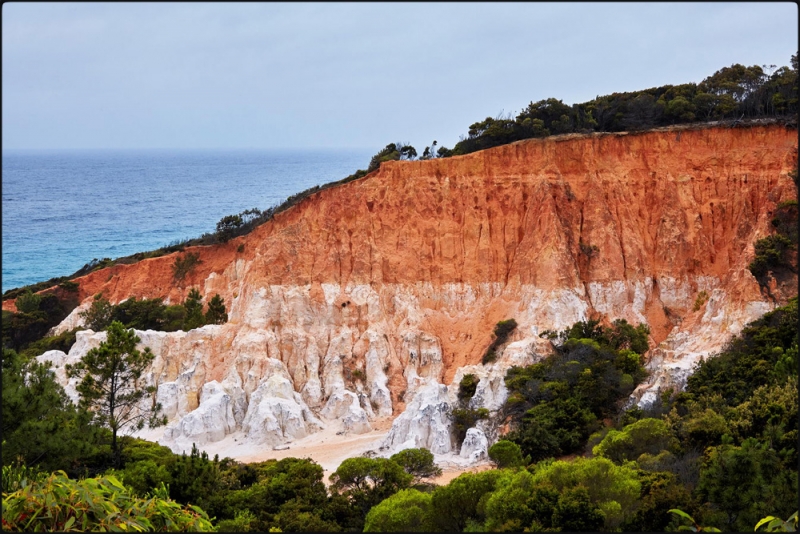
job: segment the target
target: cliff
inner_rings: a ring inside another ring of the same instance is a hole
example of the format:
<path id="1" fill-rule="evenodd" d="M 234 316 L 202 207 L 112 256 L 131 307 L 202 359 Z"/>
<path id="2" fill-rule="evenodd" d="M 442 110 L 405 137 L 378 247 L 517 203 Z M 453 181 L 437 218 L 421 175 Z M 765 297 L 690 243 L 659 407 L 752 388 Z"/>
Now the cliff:
<path id="1" fill-rule="evenodd" d="M 575 135 L 523 141 L 459 157 L 421 161 L 389 162 L 365 178 L 319 192 L 248 234 L 223 245 L 193 248 L 202 261 L 180 286 L 172 280 L 173 255 L 102 269 L 77 280 L 83 304 L 58 327 L 63 330 L 79 323 L 78 314 L 98 291 L 115 303 L 132 296 L 181 301 L 194 286 L 207 298 L 218 292 L 229 307 L 229 322 L 184 333 L 139 333 L 157 355 L 149 380 L 157 386 L 171 423 L 160 439 L 178 449 L 236 434 L 244 441 L 277 445 L 333 425 L 345 432 L 368 432 L 377 418 L 395 417 L 383 449 L 423 446 L 470 461 L 479 460 L 497 431 L 487 424 L 470 434 L 461 451 L 450 440 L 448 415 L 462 375 L 470 371 L 482 378 L 472 404 L 497 410 L 505 398 L 503 375 L 508 365 L 531 363 L 545 354 L 548 346 L 537 335 L 545 329 L 561 329 L 588 318 L 648 323 L 651 329 L 650 382 L 637 390 L 634 401 L 649 402 L 660 388 L 681 385 L 695 361 L 719 349 L 734 333 L 796 291 L 796 279 L 766 294 L 747 270 L 755 241 L 769 233 L 771 216 L 779 202 L 797 197 L 789 172 L 796 165 L 797 133 L 779 125 L 740 128 L 679 129 L 632 134 Z M 496 322 L 513 316 L 520 326 L 496 363 L 479 364 Z M 61 363 L 76 359 L 104 336 L 85 331 L 68 356 L 54 351 L 41 357 Z M 695 309 L 702 290 L 710 297 Z"/>

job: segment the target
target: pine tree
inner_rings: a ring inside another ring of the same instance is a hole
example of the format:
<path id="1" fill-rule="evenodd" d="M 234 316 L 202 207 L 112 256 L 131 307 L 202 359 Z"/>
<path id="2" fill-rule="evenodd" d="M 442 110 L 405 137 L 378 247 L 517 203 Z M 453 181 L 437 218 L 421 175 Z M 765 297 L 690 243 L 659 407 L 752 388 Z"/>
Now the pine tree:
<path id="1" fill-rule="evenodd" d="M 202 297 L 198 290 L 196 288 L 192 288 L 189 293 L 183 304 L 184 308 L 186 308 L 186 316 L 184 326 L 186 331 L 201 327 L 205 324 L 202 310 L 203 306 L 201 301 Z"/>
<path id="2" fill-rule="evenodd" d="M 112 448 L 115 466 L 119 467 L 121 458 L 120 447 L 117 438 L 119 431 L 128 426 L 134 426 L 139 430 L 146 424 L 152 428 L 166 423 L 166 418 L 158 416 L 162 406 L 154 402 L 150 409 L 142 409 L 142 400 L 147 396 L 155 393 L 155 386 L 140 387 L 139 381 L 145 370 L 155 357 L 147 346 L 142 352 L 135 348 L 140 339 L 132 330 L 126 330 L 120 321 L 113 321 L 107 330 L 107 340 L 91 350 L 76 365 L 66 365 L 69 378 L 77 377 L 80 381 L 76 388 L 80 394 L 82 406 L 94 412 L 96 421 L 112 430 Z"/>
<path id="3" fill-rule="evenodd" d="M 222 299 L 219 294 L 217 294 L 208 302 L 208 309 L 205 316 L 205 324 L 224 324 L 228 319 L 223 297 Z"/>

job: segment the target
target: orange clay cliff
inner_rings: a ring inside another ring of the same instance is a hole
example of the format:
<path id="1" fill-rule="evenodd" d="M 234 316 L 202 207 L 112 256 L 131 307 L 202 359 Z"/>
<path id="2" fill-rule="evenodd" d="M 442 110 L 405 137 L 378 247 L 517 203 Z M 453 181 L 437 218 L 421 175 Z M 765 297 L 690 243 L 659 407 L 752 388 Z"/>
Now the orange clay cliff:
<path id="1" fill-rule="evenodd" d="M 479 461 L 498 432 L 487 427 L 458 449 L 449 437 L 448 403 L 455 402 L 459 378 L 469 371 L 481 379 L 474 402 L 496 411 L 505 399 L 504 372 L 511 365 L 529 364 L 546 355 L 549 344 L 537 335 L 545 329 L 560 330 L 586 318 L 649 324 L 651 334 L 648 364 L 652 377 L 635 392 L 631 402 L 650 402 L 661 388 L 682 385 L 695 362 L 716 351 L 743 326 L 796 294 L 796 278 L 762 289 L 747 268 L 754 255 L 753 242 L 771 232 L 770 219 L 779 202 L 796 198 L 796 187 L 789 174 L 797 162 L 797 132 L 776 124 L 735 128 L 673 128 L 640 133 L 573 135 L 522 141 L 462 156 L 424 161 L 391 161 L 363 179 L 320 191 L 246 235 L 224 244 L 186 249 L 198 253 L 202 262 L 179 284 L 173 280 L 172 263 L 180 253 L 99 270 L 76 280 L 82 304 L 57 329 L 62 330 L 81 324 L 79 314 L 99 292 L 115 304 L 131 296 L 181 302 L 193 286 L 207 299 L 219 292 L 228 307 L 229 322 L 181 333 L 139 332 L 141 339 L 157 355 L 147 380 L 155 385 L 171 424 L 153 437 L 179 451 L 237 436 L 237 441 L 275 447 L 333 426 L 343 434 L 370 432 L 378 419 L 395 421 L 381 445 L 383 451 L 418 445 L 467 463 Z M 513 317 L 519 325 L 493 364 L 480 364 L 496 322 Z M 43 356 L 60 368 L 100 342 L 105 334 L 83 331 L 69 355 L 52 351 Z M 702 290 L 709 298 L 695 307 Z"/>

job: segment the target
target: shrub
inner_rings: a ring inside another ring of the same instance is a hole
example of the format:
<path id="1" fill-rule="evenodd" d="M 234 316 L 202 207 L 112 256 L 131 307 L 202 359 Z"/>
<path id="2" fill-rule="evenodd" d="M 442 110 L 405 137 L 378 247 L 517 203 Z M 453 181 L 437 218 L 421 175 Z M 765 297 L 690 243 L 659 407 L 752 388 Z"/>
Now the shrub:
<path id="1" fill-rule="evenodd" d="M 77 292 L 79 288 L 79 284 L 75 282 L 67 280 L 68 281 L 60 282 L 59 287 L 69 292 Z"/>
<path id="2" fill-rule="evenodd" d="M 463 403 L 469 401 L 475 394 L 479 380 L 474 374 L 467 374 L 460 380 L 458 395 L 459 400 Z"/>
<path id="3" fill-rule="evenodd" d="M 16 298 L 15 304 L 19 312 L 24 313 L 33 313 L 39 310 L 39 306 L 42 299 L 41 295 L 34 293 L 28 290 Z"/>
<path id="4" fill-rule="evenodd" d="M 199 253 L 189 252 L 182 256 L 176 256 L 172 267 L 173 273 L 173 279 L 178 282 L 184 280 L 186 276 L 192 272 L 198 264 L 203 263 L 199 258 Z"/>
<path id="5" fill-rule="evenodd" d="M 503 411 L 510 416 L 514 429 L 506 438 L 520 445 L 524 455 L 530 455 L 535 462 L 548 457 L 577 452 L 586 440 L 600 425 L 599 421 L 614 417 L 623 401 L 646 375 L 639 352 L 646 350 L 648 329 L 646 325 L 633 326 L 619 319 L 609 328 L 601 327 L 596 321 L 580 322 L 561 332 L 543 334 L 551 339 L 555 352 L 542 362 L 522 368 L 513 367 L 508 370 L 505 379 L 509 394 Z"/>
<path id="6" fill-rule="evenodd" d="M 122 323 L 128 328 L 133 328 L 139 330 L 161 330 L 163 327 L 165 306 L 160 298 L 138 300 L 135 296 L 128 299 L 113 307 L 111 315 L 112 321 L 116 320 Z"/>
<path id="7" fill-rule="evenodd" d="M 434 530 L 434 525 L 432 515 L 431 494 L 423 493 L 415 489 L 404 489 L 393 495 L 371 508 L 365 519 L 364 532 L 428 532 Z"/>
<path id="8" fill-rule="evenodd" d="M 488 453 L 490 458 L 495 464 L 500 469 L 508 467 L 522 467 L 526 465 L 530 462 L 530 457 L 523 458 L 521 448 L 515 443 L 511 441 L 502 439 L 490 447 Z"/>
<path id="9" fill-rule="evenodd" d="M 370 509 L 385 499 L 399 491 L 408 488 L 413 479 L 412 475 L 405 472 L 403 468 L 394 461 L 384 458 L 362 458 L 351 458 L 344 460 L 333 474 L 329 476 L 334 491 L 347 499 L 352 507 L 359 511 L 359 515 L 354 526 L 359 530 L 363 529 L 364 521 Z"/>
<path id="10" fill-rule="evenodd" d="M 433 455 L 427 448 L 414 448 L 410 449 L 406 449 L 397 453 L 390 457 L 390 459 L 400 465 L 408 473 L 414 476 L 417 483 L 422 479 L 436 477 L 442 475 L 442 470 L 435 464 Z"/>
<path id="11" fill-rule="evenodd" d="M 19 353 L 26 358 L 33 358 L 51 350 L 59 350 L 67 354 L 76 341 L 76 332 L 81 328 L 76 328 L 71 330 L 63 332 L 59 335 L 46 337 L 32 343 L 25 349 Z"/>
<path id="12" fill-rule="evenodd" d="M 752 274 L 763 284 L 763 280 L 769 270 L 773 270 L 780 267 L 790 266 L 788 259 L 787 252 L 794 247 L 793 243 L 785 236 L 778 234 L 773 234 L 757 241 L 754 246 L 755 250 L 755 257 L 748 267 Z"/>
<path id="13" fill-rule="evenodd" d="M 492 362 L 496 359 L 496 352 L 497 348 L 506 342 L 510 334 L 517 326 L 516 320 L 512 318 L 507 320 L 498 322 L 494 330 L 494 334 L 495 338 L 486 351 L 482 359 L 482 363 L 485 364 Z"/>
<path id="14" fill-rule="evenodd" d="M 243 226 L 244 222 L 241 215 L 229 215 L 222 218 L 216 225 L 216 232 L 221 242 L 226 242 L 232 238 L 239 229 Z"/>
<path id="15" fill-rule="evenodd" d="M 144 498 L 137 498 L 113 476 L 83 479 L 79 481 L 69 479 L 63 471 L 57 471 L 42 482 L 21 483 L 22 488 L 3 497 L 2 523 L 4 530 L 33 531 L 85 531 L 96 530 L 153 531 L 214 531 L 213 527 L 206 513 L 196 506 L 182 506 L 168 498 L 163 487 Z"/>
<path id="16" fill-rule="evenodd" d="M 363 370 L 358 369 L 354 369 L 351 371 L 351 375 L 354 381 L 355 380 L 362 381 L 362 382 L 366 380 L 366 375 Z"/>
<path id="17" fill-rule="evenodd" d="M 434 514 L 434 520 L 439 531 L 450 532 L 462 532 L 470 522 L 483 521 L 484 509 L 483 504 L 494 490 L 504 473 L 498 470 L 488 470 L 477 473 L 463 473 L 445 486 L 441 486 L 434 489 L 431 502 Z"/>
<path id="18" fill-rule="evenodd" d="M 608 458 L 618 463 L 628 460 L 635 460 L 641 455 L 646 453 L 654 455 L 667 448 L 673 439 L 667 424 L 662 420 L 658 419 L 646 418 L 624 427 L 622 431 L 610 430 L 600 443 L 592 449 L 594 455 Z"/>
<path id="19" fill-rule="evenodd" d="M 204 318 L 202 310 L 203 307 L 201 302 L 202 296 L 196 288 L 192 288 L 184 301 L 183 306 L 186 310 L 186 316 L 183 329 L 187 331 L 204 326 Z"/>
<path id="20" fill-rule="evenodd" d="M 693 311 L 698 311 L 708 299 L 708 293 L 704 290 L 699 292 L 697 297 L 693 306 Z"/>
<path id="21" fill-rule="evenodd" d="M 101 293 L 94 295 L 94 299 L 89 309 L 79 313 L 80 317 L 84 319 L 84 323 L 87 328 L 96 331 L 103 331 L 111 322 L 114 308 L 108 300 L 104 299 Z"/>

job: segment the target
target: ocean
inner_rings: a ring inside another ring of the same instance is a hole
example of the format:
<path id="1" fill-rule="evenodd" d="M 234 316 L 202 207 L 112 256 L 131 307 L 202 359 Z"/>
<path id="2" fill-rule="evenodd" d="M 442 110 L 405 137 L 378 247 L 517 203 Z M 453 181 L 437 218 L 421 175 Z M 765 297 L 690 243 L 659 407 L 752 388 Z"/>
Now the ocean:
<path id="1" fill-rule="evenodd" d="M 116 258 L 154 249 L 215 230 L 216 224 L 222 217 L 252 208 L 265 209 L 279 204 L 289 196 L 314 186 L 341 179 L 368 165 L 373 149 L 335 150 L 84 150 L 63 151 L 3 150 L 2 155 L 2 291 L 74 273 L 93 259 Z"/>

